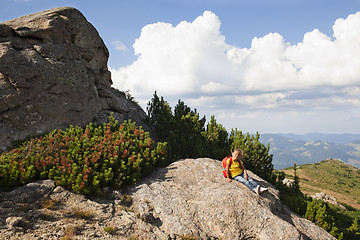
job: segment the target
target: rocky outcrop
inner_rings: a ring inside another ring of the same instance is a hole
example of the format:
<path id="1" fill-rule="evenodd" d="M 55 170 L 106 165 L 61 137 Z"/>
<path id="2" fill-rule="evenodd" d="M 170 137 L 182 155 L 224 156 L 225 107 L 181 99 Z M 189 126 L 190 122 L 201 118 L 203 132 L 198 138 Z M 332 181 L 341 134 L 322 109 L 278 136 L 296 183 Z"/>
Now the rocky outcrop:
<path id="1" fill-rule="evenodd" d="M 282 182 L 284 182 L 282 183 L 288 187 L 293 187 L 295 183 L 295 180 L 291 179 L 289 179 L 285 178 Z"/>
<path id="2" fill-rule="evenodd" d="M 131 118 L 148 131 L 146 124 L 142 121 L 145 116 L 144 111 L 135 103 L 127 99 L 125 94 L 111 87 L 112 83 L 111 76 L 107 66 L 109 54 L 107 49 L 95 28 L 91 25 L 79 11 L 73 8 L 63 7 L 65 8 L 57 8 L 0 23 L 0 151 L 11 144 L 15 140 L 51 131 L 55 129 L 63 129 L 71 125 L 83 126 L 91 122 L 105 122 L 108 118 L 110 112 L 114 112 L 115 117 L 121 121 Z"/>
<path id="3" fill-rule="evenodd" d="M 61 187 L 55 187 L 53 181 L 47 180 L 30 184 L 7 193 L 3 193 L 0 197 L 0 227 L 0 239 L 58 239 L 65 236 L 69 236 L 81 239 L 179 239 L 186 237 L 190 239 L 330 239 L 335 239 L 325 231 L 306 219 L 301 218 L 287 209 L 279 200 L 278 191 L 271 185 L 250 172 L 251 176 L 263 186 L 269 187 L 269 191 L 260 196 L 250 191 L 243 185 L 237 182 L 228 183 L 222 176 L 220 160 L 205 159 L 187 159 L 178 161 L 165 168 L 159 169 L 136 185 L 117 191 L 104 190 L 101 198 L 87 198 L 81 195 L 70 192 Z"/>
<path id="4" fill-rule="evenodd" d="M 323 201 L 324 202 L 325 202 L 335 205 L 343 209 L 347 209 L 344 206 L 337 202 L 336 198 L 333 196 L 327 194 L 323 192 L 319 192 L 321 193 L 317 193 L 314 195 L 310 197 Z"/>

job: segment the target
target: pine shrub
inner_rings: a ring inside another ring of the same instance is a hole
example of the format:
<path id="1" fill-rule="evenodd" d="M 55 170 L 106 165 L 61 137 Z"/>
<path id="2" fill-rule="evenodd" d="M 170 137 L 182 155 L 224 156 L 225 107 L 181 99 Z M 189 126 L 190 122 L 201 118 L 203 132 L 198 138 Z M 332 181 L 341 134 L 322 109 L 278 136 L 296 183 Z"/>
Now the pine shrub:
<path id="1" fill-rule="evenodd" d="M 244 150 L 244 164 L 246 168 L 252 171 L 266 180 L 274 184 L 276 176 L 273 175 L 273 168 L 272 159 L 273 155 L 269 154 L 270 148 L 269 144 L 266 146 L 259 141 L 260 137 L 260 133 L 256 133 L 256 135 L 250 135 L 248 132 L 246 135 L 236 129 L 232 129 L 229 139 L 231 145 L 231 149 L 240 148 Z"/>
<path id="2" fill-rule="evenodd" d="M 100 125 L 90 124 L 83 128 L 71 126 L 64 131 L 56 130 L 44 136 L 26 141 L 19 147 L 0 156 L 0 189 L 5 190 L 34 181 L 44 179 L 54 179 L 57 185 L 63 186 L 76 192 L 85 194 L 96 193 L 103 187 L 120 187 L 125 184 L 134 183 L 148 173 L 155 167 L 164 163 L 166 155 L 166 143 L 154 143 L 147 132 L 130 120 L 119 125 L 112 115 L 107 123 Z"/>

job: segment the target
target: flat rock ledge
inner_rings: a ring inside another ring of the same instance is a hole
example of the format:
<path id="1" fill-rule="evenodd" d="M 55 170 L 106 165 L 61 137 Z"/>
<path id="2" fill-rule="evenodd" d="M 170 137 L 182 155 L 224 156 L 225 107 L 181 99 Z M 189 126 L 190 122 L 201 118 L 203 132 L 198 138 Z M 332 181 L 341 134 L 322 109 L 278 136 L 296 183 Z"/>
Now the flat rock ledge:
<path id="1" fill-rule="evenodd" d="M 283 206 L 279 199 L 279 192 L 271 185 L 249 171 L 252 177 L 263 186 L 269 187 L 269 191 L 260 196 L 250 191 L 243 185 L 234 181 L 228 183 L 221 174 L 221 161 L 205 158 L 180 160 L 164 168 L 159 169 L 136 185 L 130 186 L 125 189 L 111 191 L 105 188 L 100 197 L 87 197 L 69 191 L 60 186 L 56 186 L 52 180 L 45 180 L 31 183 L 0 195 L 0 239 L 59 239 L 66 236 L 75 239 L 183 239 L 244 239 L 336 239 L 311 222 L 296 215 Z"/>

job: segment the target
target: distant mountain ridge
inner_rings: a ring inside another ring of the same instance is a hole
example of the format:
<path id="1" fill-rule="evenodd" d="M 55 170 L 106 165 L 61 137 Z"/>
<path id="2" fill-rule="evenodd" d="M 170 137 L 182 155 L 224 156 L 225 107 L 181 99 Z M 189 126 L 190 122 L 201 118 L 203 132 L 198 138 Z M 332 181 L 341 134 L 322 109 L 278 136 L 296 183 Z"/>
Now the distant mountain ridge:
<path id="1" fill-rule="evenodd" d="M 260 134 L 260 140 L 264 145 L 270 144 L 270 153 L 273 154 L 273 163 L 275 169 L 283 169 L 291 166 L 295 163 L 300 165 L 305 164 L 309 164 L 319 162 L 328 159 L 338 159 L 355 167 L 360 168 L 360 134 L 325 134 L 314 133 L 303 135 L 289 134 Z"/>
<path id="2" fill-rule="evenodd" d="M 276 135 L 278 135 L 286 137 L 292 139 L 297 140 L 312 141 L 316 141 L 320 140 L 325 142 L 341 144 L 345 144 L 350 143 L 356 141 L 360 141 L 360 134 L 330 134 L 314 133 L 310 133 L 301 135 L 297 134 L 289 133 L 284 134 L 280 133 Z"/>

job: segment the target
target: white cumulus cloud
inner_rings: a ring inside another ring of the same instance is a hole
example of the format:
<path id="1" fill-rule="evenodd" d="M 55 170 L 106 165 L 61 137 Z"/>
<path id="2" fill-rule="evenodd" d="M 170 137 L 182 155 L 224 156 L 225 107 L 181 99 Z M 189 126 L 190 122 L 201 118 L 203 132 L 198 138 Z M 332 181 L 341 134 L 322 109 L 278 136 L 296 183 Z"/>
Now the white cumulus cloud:
<path id="1" fill-rule="evenodd" d="M 151 96 L 155 90 L 162 94 L 179 96 L 183 94 L 198 94 L 198 92 L 212 93 L 214 89 L 219 87 L 225 91 L 230 87 L 225 84 L 233 77 L 232 73 L 226 73 L 232 67 L 226 53 L 230 46 L 225 43 L 225 38 L 220 32 L 220 21 L 214 13 L 208 11 L 190 23 L 183 21 L 176 26 L 166 23 L 157 23 L 148 25 L 143 28 L 140 36 L 133 45 L 135 53 L 139 58 L 131 65 L 116 70 L 112 69 L 114 83 L 115 87 L 130 89 L 135 95 L 140 97 Z"/>
<path id="2" fill-rule="evenodd" d="M 194 108 L 202 108 L 205 112 L 220 109 L 217 114 L 222 117 L 225 110 L 244 109 L 254 112 L 241 112 L 246 116 L 264 116 L 264 114 L 256 111 L 263 109 L 282 109 L 286 111 L 297 107 L 316 111 L 320 109 L 332 109 L 349 106 L 360 107 L 359 97 L 360 80 L 360 12 L 350 15 L 345 19 L 338 19 L 333 26 L 333 36 L 328 36 L 316 29 L 305 34 L 302 42 L 292 45 L 284 40 L 279 33 L 270 33 L 262 37 L 255 37 L 249 48 L 241 48 L 227 44 L 225 36 L 220 31 L 221 21 L 215 14 L 206 10 L 202 15 L 198 17 L 192 22 L 184 21 L 175 26 L 171 24 L 162 22 L 146 25 L 141 31 L 140 36 L 133 45 L 137 60 L 128 66 L 117 69 L 111 69 L 114 86 L 120 89 L 130 89 L 131 94 L 142 104 L 148 102 L 155 90 L 166 99 L 171 98 L 182 99 L 188 104 L 195 104 Z"/>

